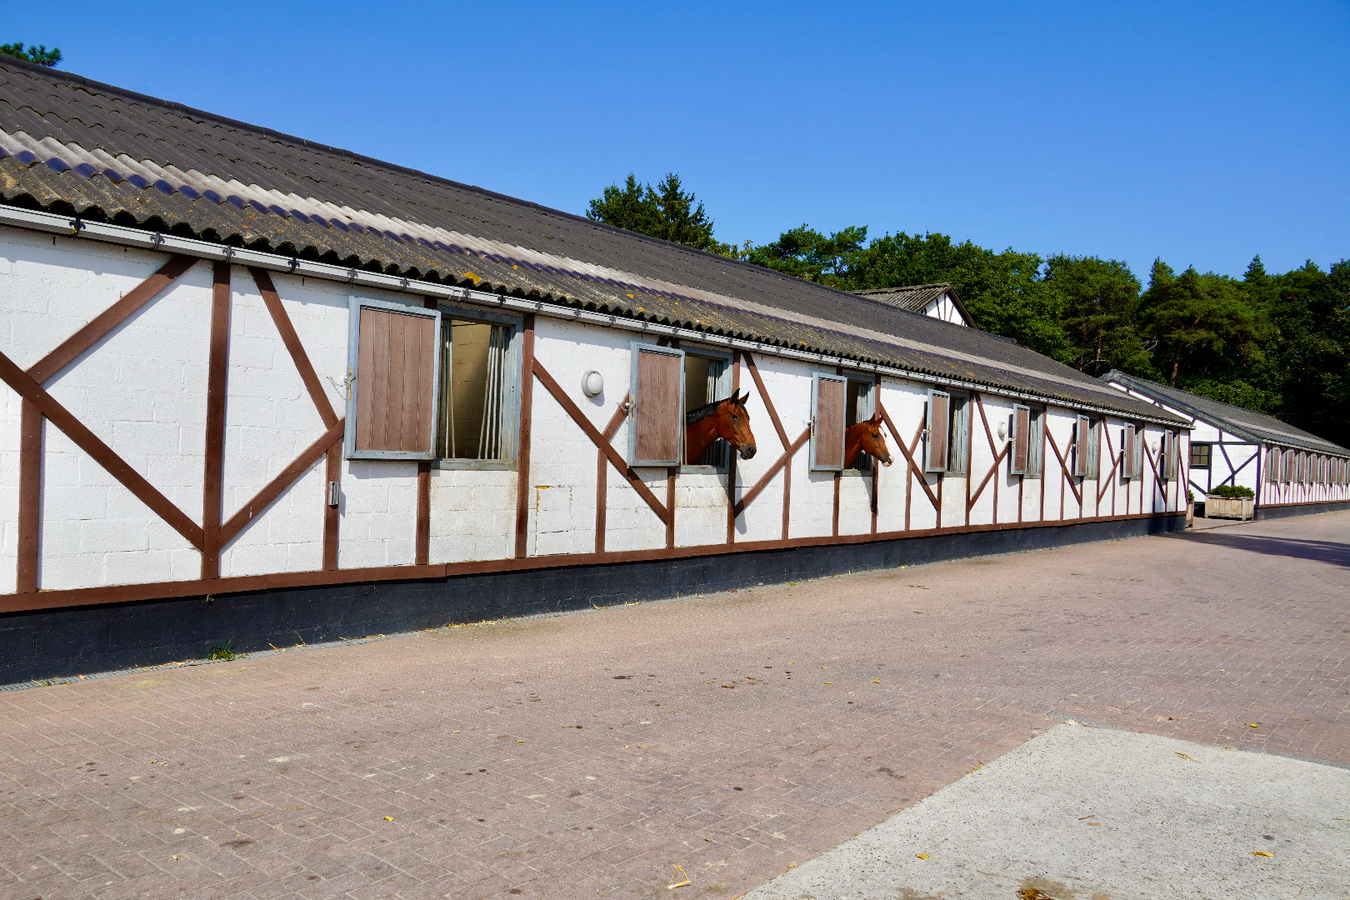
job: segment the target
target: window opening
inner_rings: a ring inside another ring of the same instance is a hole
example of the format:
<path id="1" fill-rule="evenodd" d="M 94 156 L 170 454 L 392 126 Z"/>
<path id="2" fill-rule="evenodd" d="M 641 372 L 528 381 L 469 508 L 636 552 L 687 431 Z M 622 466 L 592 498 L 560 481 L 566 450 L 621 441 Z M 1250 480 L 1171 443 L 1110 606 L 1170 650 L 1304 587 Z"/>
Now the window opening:
<path id="1" fill-rule="evenodd" d="M 953 394 L 950 399 L 950 417 L 946 473 L 954 475 L 964 475 L 968 473 L 970 400 L 968 396 Z"/>
<path id="2" fill-rule="evenodd" d="M 691 349 L 686 350 L 684 376 L 685 414 L 714 402 L 728 398 L 731 394 L 729 361 L 725 358 L 704 356 Z M 718 438 L 695 460 L 685 460 L 686 465 L 702 465 L 727 468 L 730 446 L 724 439 Z"/>
<path id="3" fill-rule="evenodd" d="M 441 368 L 437 455 L 442 459 L 497 461 L 514 458 L 514 430 L 516 387 L 509 360 L 514 328 L 508 325 L 443 316 L 441 334 L 443 364 Z"/>
<path id="4" fill-rule="evenodd" d="M 875 410 L 873 389 L 875 382 L 851 379 L 848 383 L 846 402 L 846 427 L 865 421 L 871 418 Z M 849 468 L 866 474 L 873 471 L 875 463 L 874 458 L 866 452 L 860 452 Z"/>
<path id="5" fill-rule="evenodd" d="M 1044 441 L 1043 437 L 1044 417 L 1044 408 L 1030 408 L 1028 416 L 1028 423 L 1027 438 L 1028 444 L 1026 476 L 1032 478 L 1042 477 L 1043 473 Z"/>

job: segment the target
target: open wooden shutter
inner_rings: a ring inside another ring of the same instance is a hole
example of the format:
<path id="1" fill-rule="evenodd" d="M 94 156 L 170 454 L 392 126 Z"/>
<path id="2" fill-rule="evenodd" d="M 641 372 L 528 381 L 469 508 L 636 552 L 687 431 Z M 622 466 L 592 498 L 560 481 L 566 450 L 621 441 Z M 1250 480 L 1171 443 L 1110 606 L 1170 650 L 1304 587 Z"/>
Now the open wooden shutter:
<path id="1" fill-rule="evenodd" d="M 684 353 L 680 350 L 653 345 L 635 344 L 633 349 L 629 419 L 629 466 L 678 466 L 682 457 L 684 366 Z"/>
<path id="2" fill-rule="evenodd" d="M 1274 483 L 1279 481 L 1279 475 L 1280 454 L 1278 448 L 1271 447 L 1267 449 L 1266 456 L 1265 480 L 1269 483 Z"/>
<path id="3" fill-rule="evenodd" d="M 345 449 L 348 458 L 425 460 L 433 458 L 440 359 L 440 314 L 437 310 L 353 298 L 349 355 L 349 380 Z"/>
<path id="4" fill-rule="evenodd" d="M 1126 479 L 1132 479 L 1138 475 L 1136 457 L 1137 443 L 1135 426 L 1127 423 L 1122 430 L 1121 444 L 1122 448 L 1122 477 Z"/>
<path id="5" fill-rule="evenodd" d="M 925 472 L 943 472 L 947 469 L 948 442 L 951 406 L 950 395 L 944 391 L 930 390 L 928 400 L 926 421 Z"/>
<path id="6" fill-rule="evenodd" d="M 1012 419 L 1012 446 L 1010 454 L 1010 474 L 1023 475 L 1027 474 L 1030 457 L 1030 410 L 1027 406 L 1016 405 L 1014 409 Z"/>
<path id="7" fill-rule="evenodd" d="M 844 462 L 844 438 L 847 403 L 847 378 L 817 374 L 813 378 L 812 439 L 811 469 L 818 471 L 842 471 Z"/>
<path id="8" fill-rule="evenodd" d="M 1080 477 L 1086 476 L 1088 459 L 1088 439 L 1091 429 L 1091 420 L 1085 416 L 1078 416 L 1076 421 L 1074 437 L 1073 468 L 1073 475 Z"/>

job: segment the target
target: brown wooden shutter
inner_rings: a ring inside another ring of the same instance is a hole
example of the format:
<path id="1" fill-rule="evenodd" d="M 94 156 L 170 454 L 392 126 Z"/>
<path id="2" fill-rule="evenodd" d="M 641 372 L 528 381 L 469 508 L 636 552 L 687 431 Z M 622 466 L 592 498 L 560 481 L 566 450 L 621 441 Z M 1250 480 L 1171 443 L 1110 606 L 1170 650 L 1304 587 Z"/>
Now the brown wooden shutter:
<path id="1" fill-rule="evenodd" d="M 1280 456 L 1278 448 L 1271 447 L 1267 449 L 1265 478 L 1266 482 L 1271 483 L 1278 482 L 1279 478 L 1279 468 Z"/>
<path id="2" fill-rule="evenodd" d="M 950 396 L 945 392 L 930 389 L 927 410 L 927 434 L 925 456 L 925 472 L 942 472 L 946 470 L 948 453 L 948 438 L 950 427 Z"/>
<path id="3" fill-rule="evenodd" d="M 432 310 L 357 302 L 354 312 L 355 354 L 351 354 L 354 371 L 348 407 L 347 456 L 357 458 L 430 459 L 434 453 L 434 428 L 436 413 L 439 353 L 439 312 Z"/>
<path id="4" fill-rule="evenodd" d="M 1122 476 L 1126 479 L 1132 479 L 1137 475 L 1136 466 L 1136 431 L 1134 425 L 1127 423 L 1122 430 Z"/>
<path id="5" fill-rule="evenodd" d="M 1088 438 L 1091 431 L 1091 423 L 1089 418 L 1085 416 L 1078 416 L 1076 421 L 1074 439 L 1073 475 L 1080 477 L 1086 476 L 1088 459 Z"/>
<path id="6" fill-rule="evenodd" d="M 1018 405 L 1014 407 L 1012 422 L 1012 448 L 1010 456 L 1010 474 L 1022 475 L 1027 473 L 1030 459 L 1030 408 Z"/>
<path id="7" fill-rule="evenodd" d="M 684 353 L 679 350 L 651 345 L 634 345 L 630 417 L 630 466 L 678 466 L 683 455 L 681 444 L 683 433 L 683 369 Z"/>
<path id="8" fill-rule="evenodd" d="M 844 437 L 847 402 L 847 382 L 846 378 L 816 374 L 813 379 L 815 390 L 813 399 L 811 468 L 815 470 L 834 471 L 842 470 L 844 458 Z"/>

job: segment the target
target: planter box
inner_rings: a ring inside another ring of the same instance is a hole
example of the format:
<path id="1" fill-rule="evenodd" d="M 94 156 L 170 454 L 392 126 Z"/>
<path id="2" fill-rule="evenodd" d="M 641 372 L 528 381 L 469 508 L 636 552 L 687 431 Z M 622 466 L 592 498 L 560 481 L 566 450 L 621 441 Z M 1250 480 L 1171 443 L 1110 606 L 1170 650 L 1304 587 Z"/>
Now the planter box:
<path id="1" fill-rule="evenodd" d="M 1206 498 L 1205 514 L 1207 518 L 1219 518 L 1244 520 L 1254 518 L 1254 498 L 1224 498 L 1211 495 Z"/>

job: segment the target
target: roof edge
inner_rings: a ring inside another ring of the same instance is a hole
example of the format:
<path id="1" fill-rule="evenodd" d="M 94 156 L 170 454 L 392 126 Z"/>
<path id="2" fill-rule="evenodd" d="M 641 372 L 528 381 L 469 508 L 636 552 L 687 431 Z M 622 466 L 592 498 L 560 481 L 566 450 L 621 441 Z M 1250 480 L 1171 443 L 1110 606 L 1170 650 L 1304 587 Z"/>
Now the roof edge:
<path id="1" fill-rule="evenodd" d="M 1184 389 L 1167 386 L 1113 369 L 1098 377 L 1101 381 L 1109 383 L 1115 381 L 1137 390 L 1163 403 L 1173 406 L 1199 419 L 1216 422 L 1232 433 L 1259 445 L 1274 444 L 1291 445 L 1291 441 L 1282 441 L 1258 435 L 1247 427 L 1213 415 L 1196 407 L 1185 401 L 1156 392 L 1152 387 L 1163 387 L 1189 394 Z M 1335 447 L 1350 456 L 1350 449 L 1299 428 L 1276 418 L 1280 424 L 1304 434 L 1326 446 Z M 1244 409 L 1212 398 L 1203 398 L 1239 410 Z M 1249 410 L 1244 410 L 1259 415 L 1267 415 Z M 1305 449 L 1314 449 L 1306 446 L 1309 442 L 1304 440 Z"/>

